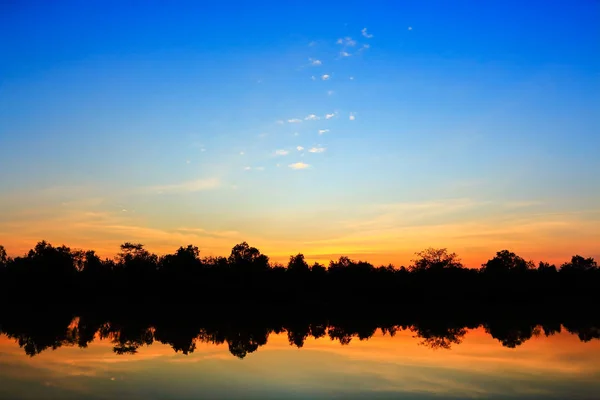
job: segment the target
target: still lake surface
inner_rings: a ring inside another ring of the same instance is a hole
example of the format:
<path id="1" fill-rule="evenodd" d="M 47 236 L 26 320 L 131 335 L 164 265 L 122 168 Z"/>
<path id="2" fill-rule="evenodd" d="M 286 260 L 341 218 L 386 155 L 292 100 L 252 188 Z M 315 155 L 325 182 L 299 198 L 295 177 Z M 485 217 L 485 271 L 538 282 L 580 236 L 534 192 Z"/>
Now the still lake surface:
<path id="1" fill-rule="evenodd" d="M 28 357 L 18 339 L 0 335 L 0 399 L 211 399 L 436 399 L 440 398 L 543 399 L 600 399 L 600 339 L 585 341 L 564 329 L 550 336 L 537 332 L 532 338 L 513 348 L 506 347 L 482 328 L 467 329 L 459 344 L 454 343 L 447 349 L 428 345 L 410 329 L 399 329 L 393 337 L 378 330 L 366 341 L 355 337 L 346 345 L 327 336 L 319 338 L 307 337 L 302 348 L 290 345 L 287 332 L 271 333 L 266 344 L 241 359 L 231 354 L 229 343 L 214 344 L 196 340 L 194 352 L 185 355 L 158 341 L 138 348 L 136 354 L 115 354 L 115 338 L 98 336 L 85 348 L 63 344 L 55 349 L 50 348 Z"/>

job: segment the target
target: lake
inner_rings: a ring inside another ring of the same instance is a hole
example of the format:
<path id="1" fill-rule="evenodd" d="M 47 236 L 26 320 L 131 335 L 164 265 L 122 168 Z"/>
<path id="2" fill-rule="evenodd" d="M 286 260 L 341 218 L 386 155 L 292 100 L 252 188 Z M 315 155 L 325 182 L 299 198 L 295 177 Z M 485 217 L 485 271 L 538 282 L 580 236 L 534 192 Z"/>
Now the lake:
<path id="1" fill-rule="evenodd" d="M 524 333 L 490 327 L 460 328 L 441 335 L 421 327 L 378 328 L 364 335 L 341 332 L 330 326 L 313 337 L 314 329 L 300 332 L 266 332 L 263 336 L 244 333 L 223 336 L 205 331 L 179 344 L 154 328 L 145 328 L 134 334 L 107 326 L 87 331 L 77 317 L 65 331 L 53 337 L 46 332 L 38 336 L 27 328 L 7 330 L 0 337 L 0 399 L 251 399 L 439 399 L 489 398 L 497 399 L 600 399 L 600 342 L 597 327 L 577 331 L 560 326 L 551 328 L 536 326 Z"/>

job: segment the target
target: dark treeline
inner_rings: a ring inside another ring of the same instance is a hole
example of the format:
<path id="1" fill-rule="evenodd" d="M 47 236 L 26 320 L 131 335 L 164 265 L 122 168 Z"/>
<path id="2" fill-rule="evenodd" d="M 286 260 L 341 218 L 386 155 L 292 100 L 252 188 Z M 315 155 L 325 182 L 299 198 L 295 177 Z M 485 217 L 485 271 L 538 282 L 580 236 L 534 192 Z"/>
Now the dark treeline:
<path id="1" fill-rule="evenodd" d="M 600 270 L 593 258 L 585 258 L 578 255 L 559 267 L 542 262 L 537 266 L 507 250 L 500 251 L 479 269 L 464 268 L 456 254 L 443 249 L 428 249 L 418 254 L 410 266 L 397 268 L 390 266 L 375 267 L 367 262 L 342 257 L 326 266 L 315 263 L 309 267 L 302 254 L 291 256 L 287 266 L 271 263 L 268 257 L 245 242 L 234 246 L 229 257 L 201 257 L 198 248 L 193 246 L 181 247 L 173 254 L 158 256 L 149 252 L 140 244 L 124 243 L 116 259 L 100 259 L 94 251 L 72 250 L 66 246 L 56 247 L 42 241 L 22 257 L 10 258 L 0 245 L 0 299 L 4 305 L 14 302 L 63 302 L 124 304 L 128 303 L 153 304 L 181 301 L 214 307 L 237 304 L 256 309 L 273 304 L 301 305 L 305 308 L 352 308 L 395 307 L 401 303 L 419 307 L 475 303 L 482 308 L 491 305 L 510 308 L 523 303 L 562 304 L 569 303 L 574 307 L 595 310 L 600 298 Z"/>
<path id="2" fill-rule="evenodd" d="M 590 318 L 567 309 L 547 309 L 541 306 L 518 309 L 510 312 L 489 310 L 485 312 L 459 309 L 416 310 L 411 308 L 404 311 L 376 310 L 366 313 L 358 313 L 353 310 L 340 311 L 322 310 L 307 314 L 298 309 L 280 308 L 262 309 L 249 315 L 249 311 L 239 307 L 212 309 L 187 305 L 153 309 L 124 307 L 82 308 L 76 305 L 56 307 L 45 305 L 34 307 L 21 305 L 0 311 L 0 333 L 14 339 L 27 355 L 33 356 L 49 349 L 56 349 L 63 346 L 76 346 L 83 348 L 98 339 L 110 340 L 116 354 L 135 354 L 142 347 L 158 342 L 171 346 L 175 352 L 193 353 L 198 343 L 226 344 L 233 355 L 242 358 L 266 345 L 270 334 L 287 334 L 290 345 L 301 348 L 308 338 L 328 338 L 345 346 L 354 340 L 366 340 L 372 337 L 379 328 L 384 335 L 394 336 L 400 330 L 410 330 L 419 340 L 419 344 L 436 349 L 448 349 L 462 342 L 469 329 L 481 327 L 504 347 L 514 348 L 537 336 L 548 336 L 565 331 L 578 336 L 583 343 L 600 338 L 600 318 Z"/>

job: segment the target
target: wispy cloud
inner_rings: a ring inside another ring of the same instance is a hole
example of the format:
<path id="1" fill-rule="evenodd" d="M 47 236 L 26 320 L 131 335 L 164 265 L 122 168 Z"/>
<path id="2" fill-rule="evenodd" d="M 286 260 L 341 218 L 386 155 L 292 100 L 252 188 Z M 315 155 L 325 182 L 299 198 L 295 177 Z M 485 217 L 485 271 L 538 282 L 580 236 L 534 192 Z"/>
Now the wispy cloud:
<path id="1" fill-rule="evenodd" d="M 349 120 L 354 121 L 356 118 L 357 117 L 353 114 L 355 113 L 350 113 L 349 118 Z"/>
<path id="2" fill-rule="evenodd" d="M 366 38 L 372 38 L 373 36 L 374 35 L 370 34 L 367 32 L 367 28 L 366 27 L 361 30 L 362 36 L 364 36 Z"/>
<path id="3" fill-rule="evenodd" d="M 334 91 L 332 90 L 328 90 L 327 93 L 330 97 L 331 96 L 334 94 Z"/>
<path id="4" fill-rule="evenodd" d="M 327 114 L 325 115 L 325 119 L 330 119 L 334 117 L 335 117 L 336 114 L 334 113 L 330 113 L 332 114 Z"/>
<path id="5" fill-rule="evenodd" d="M 321 60 L 309 58 L 309 60 L 312 66 L 318 66 L 322 65 L 322 61 Z"/>
<path id="6" fill-rule="evenodd" d="M 294 119 L 289 119 L 287 120 L 289 124 L 290 123 L 301 123 L 302 121 L 303 120 L 296 118 L 292 118 Z"/>
<path id="7" fill-rule="evenodd" d="M 252 169 L 250 166 L 246 166 L 245 168 L 244 166 L 244 170 L 248 171 Z"/>
<path id="8" fill-rule="evenodd" d="M 351 54 L 345 51 L 341 51 L 343 52 L 340 52 L 340 56 L 343 57 L 350 57 L 351 55 Z"/>
<path id="9" fill-rule="evenodd" d="M 293 164 L 288 165 L 288 167 L 295 170 L 299 170 L 306 169 L 310 167 L 310 165 L 302 162 L 298 162 Z"/>
<path id="10" fill-rule="evenodd" d="M 214 189 L 219 187 L 220 183 L 219 179 L 215 178 L 210 178 L 206 179 L 201 179 L 174 184 L 166 185 L 161 185 L 153 186 L 149 188 L 151 191 L 161 193 L 178 193 L 195 192 Z"/>
<path id="11" fill-rule="evenodd" d="M 346 38 L 342 38 L 338 39 L 336 43 L 341 45 L 348 46 L 355 46 L 357 42 L 350 37 L 344 37 Z"/>
<path id="12" fill-rule="evenodd" d="M 305 120 L 319 120 L 319 117 L 318 116 L 314 114 L 311 114 L 306 117 L 305 116 Z"/>
<path id="13" fill-rule="evenodd" d="M 303 151 L 304 149 L 304 147 L 302 146 L 298 146 L 295 148 L 299 151 Z"/>
<path id="14" fill-rule="evenodd" d="M 260 171 L 264 171 L 265 169 L 265 167 L 261 166 L 257 167 L 256 166 L 255 170 Z"/>
<path id="15" fill-rule="evenodd" d="M 308 150 L 310 151 L 308 152 L 313 153 L 322 153 L 326 151 L 326 148 L 322 147 L 314 147 Z"/>
<path id="16" fill-rule="evenodd" d="M 275 154 L 279 156 L 284 156 L 289 154 L 289 151 L 288 150 L 280 149 L 275 151 Z"/>
<path id="17" fill-rule="evenodd" d="M 321 78 L 322 80 L 326 80 L 330 79 L 330 75 L 326 74 L 322 75 Z"/>
<path id="18" fill-rule="evenodd" d="M 318 131 L 318 134 L 321 135 L 329 132 L 331 130 L 327 129 L 322 129 Z"/>

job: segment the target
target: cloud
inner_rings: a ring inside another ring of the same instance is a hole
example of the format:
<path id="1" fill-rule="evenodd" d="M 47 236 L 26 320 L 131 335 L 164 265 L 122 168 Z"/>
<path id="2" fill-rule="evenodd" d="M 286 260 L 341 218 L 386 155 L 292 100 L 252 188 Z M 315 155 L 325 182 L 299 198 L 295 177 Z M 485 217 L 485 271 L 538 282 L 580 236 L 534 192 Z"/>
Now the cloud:
<path id="1" fill-rule="evenodd" d="M 356 118 L 354 114 L 355 113 L 350 113 L 349 118 L 349 120 L 354 121 Z"/>
<path id="2" fill-rule="evenodd" d="M 260 167 L 256 167 L 255 170 L 260 171 L 264 171 L 265 169 L 265 167 L 259 166 Z"/>
<path id="3" fill-rule="evenodd" d="M 322 80 L 326 80 L 330 79 L 330 75 L 326 74 L 322 75 L 321 78 Z"/>
<path id="4" fill-rule="evenodd" d="M 243 156 L 245 153 L 244 151 L 241 151 L 239 154 Z"/>
<path id="5" fill-rule="evenodd" d="M 318 66 L 322 65 L 322 61 L 321 60 L 309 58 L 310 63 L 314 66 Z"/>
<path id="6" fill-rule="evenodd" d="M 299 151 L 303 151 L 304 149 L 304 147 L 302 146 L 298 146 L 295 148 Z"/>
<path id="7" fill-rule="evenodd" d="M 318 116 L 314 114 L 311 114 L 306 117 L 305 116 L 305 120 L 319 120 L 319 117 Z"/>
<path id="8" fill-rule="evenodd" d="M 280 150 L 276 150 L 275 153 L 276 155 L 280 156 L 284 156 L 289 154 L 289 151 L 281 149 Z"/>
<path id="9" fill-rule="evenodd" d="M 336 114 L 334 113 L 330 113 L 332 114 L 327 114 L 325 115 L 325 119 L 330 119 L 334 117 L 335 117 Z"/>
<path id="10" fill-rule="evenodd" d="M 343 57 L 349 57 L 352 55 L 348 53 L 349 52 L 343 51 L 341 53 L 340 51 L 340 56 Z"/>
<path id="11" fill-rule="evenodd" d="M 284 121 L 282 120 L 277 120 L 276 123 L 282 125 L 280 124 L 284 124 Z"/>
<path id="12" fill-rule="evenodd" d="M 332 90 L 328 90 L 327 93 L 329 96 L 333 95 L 334 93 L 334 91 Z"/>
<path id="13" fill-rule="evenodd" d="M 341 45 L 350 46 L 355 46 L 357 42 L 350 37 L 344 37 L 346 38 L 342 38 L 338 39 L 336 43 Z"/>
<path id="14" fill-rule="evenodd" d="M 352 76 L 349 77 L 350 80 L 354 80 L 355 78 Z"/>
<path id="15" fill-rule="evenodd" d="M 302 122 L 302 120 L 297 118 L 292 118 L 294 119 L 288 119 L 287 122 L 290 123 L 298 123 Z"/>
<path id="16" fill-rule="evenodd" d="M 313 75 L 312 77 L 311 75 L 311 80 L 315 81 L 316 79 L 317 78 Z"/>
<path id="17" fill-rule="evenodd" d="M 247 171 L 248 171 L 252 169 L 250 166 L 247 166 L 243 169 Z"/>
<path id="18" fill-rule="evenodd" d="M 186 164 L 190 164 L 192 162 L 190 160 L 186 160 Z"/>
<path id="19" fill-rule="evenodd" d="M 366 27 L 361 30 L 362 35 L 366 38 L 372 38 L 373 36 L 373 35 L 368 33 L 367 30 L 367 28 Z"/>
<path id="20" fill-rule="evenodd" d="M 318 130 L 318 134 L 321 135 L 329 132 L 331 130 L 327 129 L 320 129 L 322 130 Z"/>
<path id="21" fill-rule="evenodd" d="M 314 147 L 309 150 L 310 153 L 322 153 L 326 151 L 326 148 L 322 147 Z"/>
<path id="22" fill-rule="evenodd" d="M 293 164 L 288 165 L 288 167 L 295 170 L 299 170 L 306 169 L 310 167 L 310 165 L 302 162 L 298 162 Z"/>
<path id="23" fill-rule="evenodd" d="M 412 30 L 412 27 L 408 27 L 408 30 Z"/>
<path id="24" fill-rule="evenodd" d="M 179 183 L 178 184 L 164 185 L 153 186 L 149 188 L 152 191 L 160 193 L 178 193 L 195 192 L 214 189 L 221 185 L 219 179 L 215 178 L 208 178 L 206 179 L 201 179 Z"/>

